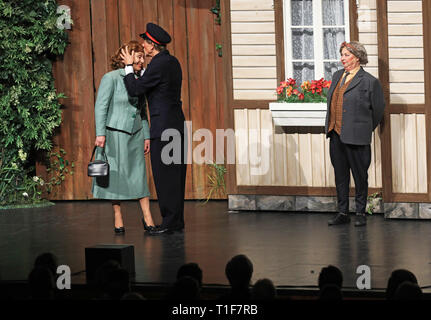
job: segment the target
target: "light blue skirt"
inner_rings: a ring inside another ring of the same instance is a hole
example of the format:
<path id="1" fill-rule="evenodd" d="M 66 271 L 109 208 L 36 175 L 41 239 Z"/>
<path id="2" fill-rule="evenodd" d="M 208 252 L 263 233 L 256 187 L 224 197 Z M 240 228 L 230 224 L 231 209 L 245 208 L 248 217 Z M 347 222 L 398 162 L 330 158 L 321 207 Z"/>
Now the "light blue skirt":
<path id="1" fill-rule="evenodd" d="M 93 178 L 92 185 L 92 193 L 95 198 L 114 200 L 125 200 L 138 199 L 150 196 L 149 188 L 147 182 L 146 165 L 144 153 L 144 130 L 140 130 L 133 135 L 125 132 L 113 129 L 107 128 L 106 135 L 105 150 L 109 165 L 109 176 Z M 97 148 L 96 155 L 96 159 L 103 159 L 101 148 Z"/>

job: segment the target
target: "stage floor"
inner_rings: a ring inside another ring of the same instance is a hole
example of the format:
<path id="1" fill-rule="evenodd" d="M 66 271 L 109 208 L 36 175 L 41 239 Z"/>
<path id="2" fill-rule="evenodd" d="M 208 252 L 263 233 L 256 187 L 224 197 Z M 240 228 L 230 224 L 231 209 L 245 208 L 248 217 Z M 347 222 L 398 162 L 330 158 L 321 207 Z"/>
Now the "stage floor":
<path id="1" fill-rule="evenodd" d="M 253 282 L 262 278 L 270 278 L 276 286 L 316 287 L 319 273 L 322 267 L 332 264 L 337 266 L 342 270 L 344 278 L 343 288 L 356 288 L 357 275 L 356 270 L 359 265 L 368 265 L 371 269 L 371 289 L 385 289 L 390 272 L 401 267 L 410 270 L 417 276 L 420 286 L 428 293 L 427 287 L 431 285 L 431 221 L 405 220 L 385 220 L 381 214 L 369 217 L 367 227 L 355 228 L 354 224 L 328 227 L 327 220 L 334 214 L 326 213 L 250 212 L 228 213 L 227 201 L 211 201 L 204 205 L 197 201 L 185 201 L 185 232 L 159 236 L 147 236 L 140 221 L 141 215 L 137 202 L 131 201 L 123 202 L 123 215 L 126 232 L 124 236 L 115 235 L 113 229 L 113 216 L 110 203 L 103 201 L 66 201 L 47 208 L 0 210 L 0 274 L 2 280 L 25 280 L 37 255 L 44 252 L 52 252 L 58 257 L 59 263 L 70 266 L 73 274 L 72 283 L 85 283 L 85 248 L 99 244 L 134 244 L 136 276 L 132 280 L 137 283 L 174 283 L 177 269 L 184 263 L 197 262 L 203 270 L 203 284 L 228 285 L 224 272 L 225 265 L 232 256 L 245 253 L 254 264 Z M 157 202 L 152 201 L 151 206 L 154 218 L 158 224 L 161 220 Z"/>

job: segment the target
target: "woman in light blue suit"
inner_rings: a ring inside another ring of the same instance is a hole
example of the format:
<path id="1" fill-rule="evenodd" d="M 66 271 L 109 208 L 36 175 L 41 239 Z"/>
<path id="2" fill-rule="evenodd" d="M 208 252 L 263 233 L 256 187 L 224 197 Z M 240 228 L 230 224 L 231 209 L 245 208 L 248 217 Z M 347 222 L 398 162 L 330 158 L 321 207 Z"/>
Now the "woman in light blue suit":
<path id="1" fill-rule="evenodd" d="M 128 95 L 123 79 L 125 75 L 124 65 L 120 56 L 121 50 L 128 46 L 129 50 L 134 51 L 134 60 L 133 67 L 136 79 L 144 73 L 145 56 L 144 49 L 136 40 L 123 45 L 111 59 L 113 71 L 106 73 L 102 79 L 98 91 L 95 107 L 95 117 L 96 137 L 95 144 L 98 148 L 97 158 L 102 159 L 103 147 L 110 166 L 109 177 L 93 178 L 92 191 L 94 198 L 111 200 L 114 212 L 114 230 L 117 235 L 125 233 L 121 210 L 121 200 L 139 199 L 140 204 L 143 214 L 142 220 L 145 230 L 153 231 L 155 227 L 151 214 L 149 203 L 149 190 L 147 181 L 145 156 L 150 150 L 150 136 L 144 97 L 132 97 Z"/>

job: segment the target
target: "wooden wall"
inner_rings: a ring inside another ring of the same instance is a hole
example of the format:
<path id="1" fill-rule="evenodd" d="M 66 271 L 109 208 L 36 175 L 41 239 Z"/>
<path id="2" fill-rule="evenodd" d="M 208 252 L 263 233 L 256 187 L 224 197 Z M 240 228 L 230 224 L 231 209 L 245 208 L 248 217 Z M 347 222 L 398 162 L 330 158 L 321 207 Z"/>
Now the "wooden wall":
<path id="1" fill-rule="evenodd" d="M 369 63 L 363 68 L 381 80 L 386 100 L 385 118 L 382 124 L 374 133 L 372 143 L 373 157 L 369 172 L 369 185 L 372 191 L 383 191 L 385 202 L 431 202 L 430 180 L 431 152 L 427 143 L 431 136 L 431 76 L 429 54 L 431 50 L 431 33 L 430 25 L 431 1 L 422 0 L 350 0 L 350 38 L 364 44 L 368 53 Z M 275 95 L 271 100 L 270 83 L 276 73 L 278 81 L 285 63 L 278 58 L 283 57 L 278 44 L 284 40 L 282 24 L 283 16 L 282 5 L 289 0 L 248 1 L 236 0 L 224 0 L 231 14 L 229 41 L 232 49 L 231 74 L 231 87 L 232 125 L 237 132 L 235 179 L 230 189 L 232 193 L 271 194 L 335 195 L 332 167 L 328 157 L 328 146 L 321 132 L 297 133 L 281 133 L 274 128 L 268 109 L 268 103 L 275 100 Z M 261 63 L 256 66 L 255 80 L 247 73 L 248 63 L 253 58 L 247 51 L 247 45 L 253 40 L 256 47 L 254 54 Z M 255 168 L 256 158 L 266 156 L 269 162 L 269 171 L 265 167 Z M 248 26 L 246 20 L 253 21 L 253 26 Z M 238 134 L 238 130 L 246 131 L 246 134 Z"/>
<path id="2" fill-rule="evenodd" d="M 417 1 L 388 1 L 387 5 L 388 13 L 388 32 L 389 60 L 390 102 L 393 104 L 425 104 L 424 69 L 424 50 L 423 31 L 422 0 Z"/>
<path id="3" fill-rule="evenodd" d="M 379 63 L 386 68 L 380 68 L 379 74 L 385 93 L 387 105 L 385 112 L 385 129 L 382 138 L 382 161 L 386 164 L 383 169 L 384 197 L 394 201 L 431 202 L 430 178 L 431 155 L 428 143 L 431 136 L 431 102 L 430 98 L 431 84 L 429 54 L 431 50 L 431 37 L 430 2 L 425 0 L 377 0 L 377 14 L 379 18 Z"/>
<path id="4" fill-rule="evenodd" d="M 232 45 L 233 98 L 236 100 L 272 100 L 276 99 L 274 89 L 277 85 L 275 19 L 273 0 L 230 0 L 231 19 Z"/>
<path id="5" fill-rule="evenodd" d="M 241 109 L 237 104 L 233 113 L 236 135 L 236 185 L 241 186 L 310 187 L 319 189 L 322 194 L 327 194 L 322 188 L 335 187 L 334 175 L 329 155 L 329 142 L 323 133 L 302 133 L 286 134 L 276 130 L 268 109 L 252 108 L 251 103 Z M 274 0 L 256 1 L 230 0 L 233 92 L 234 99 L 251 100 L 276 100 L 275 89 L 277 85 L 276 44 L 280 37 L 280 30 L 276 30 L 275 18 L 280 8 Z M 359 39 L 365 46 L 369 55 L 369 62 L 364 69 L 378 77 L 377 23 L 376 0 L 360 0 L 357 9 L 357 31 Z M 381 143 L 378 129 L 372 139 L 372 160 L 369 171 L 369 188 L 377 189 L 382 188 Z M 253 73 L 247 72 L 252 64 L 256 65 Z M 257 160 L 268 161 L 268 166 L 264 163 L 255 164 Z M 249 50 L 250 44 L 254 45 L 254 50 Z M 351 37 L 355 33 L 352 27 Z M 354 186 L 353 177 L 350 184 Z"/>
<path id="6" fill-rule="evenodd" d="M 264 186 L 317 187 L 335 187 L 334 173 L 329 154 L 329 142 L 324 133 L 281 133 L 274 127 L 270 111 L 259 109 L 235 109 L 235 120 L 236 142 L 237 149 L 236 156 L 236 178 L 238 186 L 251 186 L 255 185 Z M 371 164 L 368 171 L 370 188 L 382 188 L 381 161 L 381 144 L 378 128 L 373 135 L 371 144 L 372 152 Z M 351 176 L 351 186 L 355 185 Z"/>
<path id="7" fill-rule="evenodd" d="M 427 154 L 425 114 L 391 114 L 390 118 L 391 124 L 391 144 L 392 166 L 392 186 L 393 192 L 400 193 L 427 193 Z"/>
<path id="8" fill-rule="evenodd" d="M 109 57 L 117 50 L 121 43 L 134 39 L 140 39 L 139 34 L 145 31 L 145 27 L 148 22 L 158 23 L 170 33 L 173 39 L 172 43 L 168 45 L 168 50 L 179 59 L 183 72 L 182 97 L 184 112 L 187 120 L 192 121 L 193 132 L 201 128 L 211 129 L 215 138 L 215 128 L 224 128 L 225 89 L 223 85 L 222 60 L 217 54 L 215 47 L 216 43 L 221 43 L 221 27 L 215 24 L 214 16 L 209 10 L 216 4 L 214 0 L 59 0 L 59 4 L 69 5 L 74 23 L 69 33 L 70 43 L 62 60 L 55 63 L 54 72 L 57 90 L 66 94 L 68 98 L 64 100 L 63 121 L 60 129 L 54 140 L 56 145 L 65 149 L 67 153 L 67 157 L 75 162 L 74 176 L 67 178 L 54 199 L 91 199 L 91 180 L 87 176 L 87 166 L 94 144 L 95 135 L 94 124 L 94 105 L 97 89 L 103 74 L 109 71 Z M 210 171 L 206 165 L 188 165 L 186 188 L 186 199 L 201 199 L 206 197 L 209 191 L 207 175 Z M 156 196 L 149 165 L 148 169 L 152 198 Z M 37 165 L 38 174 L 44 175 L 44 167 Z M 194 146 L 201 141 L 195 141 Z"/>
<path id="9" fill-rule="evenodd" d="M 374 76 L 378 78 L 378 34 L 377 25 L 376 2 L 375 0 L 359 0 L 357 7 L 357 14 L 358 38 L 357 40 L 362 43 L 367 51 L 369 63 L 363 68 Z"/>

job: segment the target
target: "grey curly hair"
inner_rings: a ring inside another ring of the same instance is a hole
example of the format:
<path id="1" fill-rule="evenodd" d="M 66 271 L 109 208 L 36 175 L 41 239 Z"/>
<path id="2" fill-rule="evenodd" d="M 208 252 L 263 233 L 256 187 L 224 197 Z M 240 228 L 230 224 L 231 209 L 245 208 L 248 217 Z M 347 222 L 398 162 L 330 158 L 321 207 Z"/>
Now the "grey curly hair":
<path id="1" fill-rule="evenodd" d="M 355 56 L 358 58 L 361 65 L 365 65 L 368 63 L 368 59 L 367 52 L 364 46 L 360 43 L 356 41 L 355 41 L 348 42 L 343 42 L 340 47 L 340 55 L 342 51 L 345 48 Z"/>

